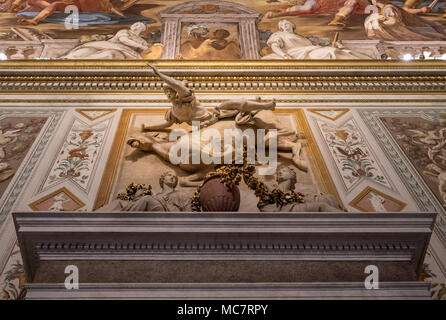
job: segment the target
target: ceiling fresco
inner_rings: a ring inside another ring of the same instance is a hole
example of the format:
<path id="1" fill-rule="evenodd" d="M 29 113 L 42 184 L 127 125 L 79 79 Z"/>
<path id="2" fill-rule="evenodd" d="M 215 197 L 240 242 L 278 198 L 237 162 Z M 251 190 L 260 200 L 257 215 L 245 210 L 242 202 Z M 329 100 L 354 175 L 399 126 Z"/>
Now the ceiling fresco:
<path id="1" fill-rule="evenodd" d="M 102 60 L 161 59 L 192 60 L 242 60 L 369 59 L 446 59 L 446 0 L 410 0 L 404 1 L 370 0 L 245 0 L 233 1 L 115 0 L 0 0 L 0 60 L 33 59 L 98 59 Z"/>

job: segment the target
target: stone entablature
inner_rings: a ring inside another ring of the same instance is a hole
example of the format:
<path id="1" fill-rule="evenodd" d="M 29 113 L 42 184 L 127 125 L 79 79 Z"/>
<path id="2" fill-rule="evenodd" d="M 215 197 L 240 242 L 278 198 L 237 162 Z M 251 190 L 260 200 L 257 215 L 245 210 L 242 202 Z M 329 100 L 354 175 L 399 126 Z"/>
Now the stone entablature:
<path id="1" fill-rule="evenodd" d="M 251 296 L 246 289 L 241 295 L 236 283 L 232 295 L 255 299 L 257 291 L 261 297 L 269 298 L 267 286 L 276 286 L 277 298 L 303 298 L 316 297 L 322 288 L 333 292 L 327 296 L 333 298 L 336 286 L 358 298 L 372 296 L 353 283 L 362 280 L 364 267 L 369 264 L 376 264 L 382 270 L 383 282 L 402 282 L 389 285 L 389 288 L 408 285 L 420 291 L 427 287 L 415 281 L 420 271 L 432 231 L 435 214 L 399 213 L 304 213 L 294 214 L 272 213 L 254 214 L 206 213 L 196 214 L 148 213 L 102 213 L 14 213 L 16 228 L 28 279 L 31 298 L 47 298 L 59 291 L 64 296 L 57 284 L 61 281 L 57 276 L 61 263 L 78 264 L 82 270 L 89 270 L 89 274 L 97 284 L 87 285 L 80 295 L 96 292 L 91 297 L 97 297 L 111 285 L 118 285 L 123 294 L 134 288 L 127 276 L 114 277 L 111 284 L 106 270 L 109 263 L 115 267 L 141 269 L 141 273 L 138 277 L 144 298 L 155 298 L 168 297 L 189 276 L 176 275 L 168 286 L 162 271 L 174 268 L 174 264 L 194 264 L 202 269 L 201 273 L 192 273 L 191 278 L 204 277 L 203 282 L 216 276 L 211 272 L 221 262 L 232 266 L 227 273 L 218 274 L 219 282 L 231 282 L 233 270 L 238 270 L 238 275 L 262 280 L 263 285 L 254 283 L 248 290 L 253 290 Z M 306 284 L 290 282 L 291 293 L 268 279 L 276 275 L 242 275 L 251 266 L 262 264 L 282 274 L 283 279 L 311 282 Z M 308 288 L 314 284 L 311 293 L 296 294 L 301 286 Z M 303 276 L 290 274 L 290 268 L 303 270 Z M 160 275 L 142 274 L 152 268 L 159 270 Z M 332 272 L 333 265 L 336 270 L 352 269 L 345 274 Z M 219 284 L 209 283 L 201 289 L 210 290 Z M 320 271 L 320 278 L 311 271 L 313 267 Z M 145 283 L 155 278 L 162 284 Z M 396 297 L 411 296 L 397 291 Z M 154 294 L 153 285 L 163 294 Z M 286 263 L 296 265 L 285 268 Z M 75 297 L 68 293 L 66 298 Z M 386 290 L 379 294 L 387 295 Z M 184 271 L 192 267 L 185 266 Z"/>

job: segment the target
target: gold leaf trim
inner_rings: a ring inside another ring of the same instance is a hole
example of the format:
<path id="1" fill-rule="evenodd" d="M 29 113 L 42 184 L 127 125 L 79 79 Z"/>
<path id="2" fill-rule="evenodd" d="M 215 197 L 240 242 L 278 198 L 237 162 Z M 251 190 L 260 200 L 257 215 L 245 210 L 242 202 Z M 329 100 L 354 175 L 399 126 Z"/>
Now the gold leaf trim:
<path id="1" fill-rule="evenodd" d="M 63 187 L 45 196 L 44 197 L 29 204 L 28 205 L 32 210 L 36 211 L 40 211 L 38 207 L 38 205 L 47 200 L 62 192 L 69 196 L 71 200 L 75 202 L 79 207 L 74 210 L 78 210 L 86 205 L 75 195 L 65 187 Z"/>
<path id="2" fill-rule="evenodd" d="M 350 206 L 363 212 L 368 212 L 359 206 L 358 203 L 371 192 L 377 193 L 383 197 L 400 205 L 398 212 L 402 211 L 407 205 L 406 203 L 399 200 L 376 189 L 369 186 L 368 186 L 358 194 L 349 204 Z"/>

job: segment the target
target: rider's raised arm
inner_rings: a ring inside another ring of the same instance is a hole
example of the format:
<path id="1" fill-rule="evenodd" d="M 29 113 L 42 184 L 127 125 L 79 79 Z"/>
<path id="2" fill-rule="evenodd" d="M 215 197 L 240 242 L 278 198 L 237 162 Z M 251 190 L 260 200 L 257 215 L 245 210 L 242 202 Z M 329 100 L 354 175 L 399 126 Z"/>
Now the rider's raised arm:
<path id="1" fill-rule="evenodd" d="M 162 80 L 171 88 L 177 92 L 180 97 L 190 95 L 191 91 L 184 83 L 166 75 L 162 73 L 154 66 L 150 64 L 147 65 L 152 68 L 155 74 L 156 75 Z"/>

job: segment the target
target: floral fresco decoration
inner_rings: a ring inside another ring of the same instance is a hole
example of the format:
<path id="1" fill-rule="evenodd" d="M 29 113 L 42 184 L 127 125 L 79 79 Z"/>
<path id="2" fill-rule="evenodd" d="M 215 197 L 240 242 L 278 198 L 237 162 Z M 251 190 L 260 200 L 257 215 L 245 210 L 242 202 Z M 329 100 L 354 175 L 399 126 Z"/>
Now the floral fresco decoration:
<path id="1" fill-rule="evenodd" d="M 388 186 L 389 184 L 384 174 L 377 165 L 370 150 L 353 121 L 352 119 L 339 128 L 327 123 L 321 123 L 320 127 L 324 135 L 327 144 L 331 152 L 338 163 L 337 164 L 342 173 L 342 177 L 348 188 L 352 187 L 355 183 L 363 178 L 371 179 L 381 184 Z"/>
<path id="2" fill-rule="evenodd" d="M 60 152 L 57 160 L 44 186 L 49 186 L 66 179 L 70 179 L 83 188 L 86 189 L 91 177 L 91 173 L 98 157 L 107 128 L 108 121 L 93 127 L 87 127 L 77 122 L 73 126 Z"/>
<path id="3" fill-rule="evenodd" d="M 24 268 L 22 263 L 18 260 L 16 260 L 8 271 L 5 272 L 4 277 L 4 284 L 1 293 L 1 300 L 16 300 L 23 299 L 26 293 L 25 286 L 26 278 Z"/>
<path id="4" fill-rule="evenodd" d="M 8 180 L 13 176 L 17 167 L 34 141 L 46 121 L 46 118 L 33 118 L 27 119 L 7 118 L 0 121 L 0 183 Z"/>

